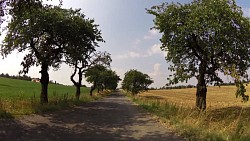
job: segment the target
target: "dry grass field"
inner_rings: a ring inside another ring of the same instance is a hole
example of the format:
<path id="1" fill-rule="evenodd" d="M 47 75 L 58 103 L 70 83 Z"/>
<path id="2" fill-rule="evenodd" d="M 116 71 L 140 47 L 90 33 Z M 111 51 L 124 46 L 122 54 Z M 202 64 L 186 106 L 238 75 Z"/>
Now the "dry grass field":
<path id="1" fill-rule="evenodd" d="M 152 90 L 138 94 L 137 96 L 132 97 L 135 102 L 148 111 L 159 118 L 160 121 L 165 123 L 168 127 L 172 128 L 181 135 L 185 137 L 189 140 L 214 140 L 249 141 L 250 139 L 250 101 L 243 103 L 241 102 L 241 98 L 235 98 L 236 86 L 222 86 L 220 87 L 208 87 L 207 98 L 207 109 L 205 112 L 201 112 L 195 108 L 195 98 L 196 88 L 181 89 L 161 90 Z M 250 86 L 247 86 L 247 94 L 250 95 Z"/>
<path id="2" fill-rule="evenodd" d="M 250 107 L 250 101 L 245 103 L 241 103 L 241 98 L 236 98 L 235 94 L 236 90 L 236 86 L 223 86 L 219 87 L 217 86 L 215 87 L 208 87 L 207 96 L 207 106 L 208 110 L 211 109 L 217 108 L 236 107 Z M 140 97 L 144 97 L 146 98 L 162 100 L 167 101 L 174 104 L 179 105 L 191 107 L 194 107 L 195 103 L 196 93 L 196 88 L 188 88 L 186 89 L 181 89 L 161 90 L 152 90 L 139 94 Z M 246 86 L 247 91 L 246 94 L 250 95 L 250 86 Z"/>

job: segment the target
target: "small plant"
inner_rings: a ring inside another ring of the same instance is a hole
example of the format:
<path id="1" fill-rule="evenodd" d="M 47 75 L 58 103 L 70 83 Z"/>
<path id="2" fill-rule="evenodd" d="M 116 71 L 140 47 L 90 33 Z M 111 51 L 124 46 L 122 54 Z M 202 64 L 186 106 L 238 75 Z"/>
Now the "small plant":
<path id="1" fill-rule="evenodd" d="M 249 100 L 249 96 L 244 93 L 246 93 L 246 89 L 243 83 L 244 82 L 238 82 L 240 83 L 236 83 L 237 90 L 235 94 L 236 96 L 236 98 L 241 97 L 242 97 L 242 102 L 247 102 Z"/>

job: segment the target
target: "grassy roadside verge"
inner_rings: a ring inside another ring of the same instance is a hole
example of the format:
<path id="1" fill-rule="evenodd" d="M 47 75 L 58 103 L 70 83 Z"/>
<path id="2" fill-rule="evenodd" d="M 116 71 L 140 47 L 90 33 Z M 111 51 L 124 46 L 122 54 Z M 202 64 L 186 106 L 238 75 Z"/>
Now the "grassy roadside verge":
<path id="1" fill-rule="evenodd" d="M 142 97 L 136 96 L 134 97 L 128 94 L 127 94 L 131 99 L 141 107 L 152 114 L 157 116 L 159 120 L 167 126 L 175 131 L 182 136 L 187 138 L 189 140 L 207 140 L 222 141 L 226 140 L 239 141 L 246 141 L 250 140 L 250 111 L 249 107 L 229 107 L 223 108 L 209 109 L 205 112 L 200 112 L 194 108 L 186 106 L 182 104 L 174 104 L 165 100 L 153 99 Z"/>
<path id="2" fill-rule="evenodd" d="M 41 105 L 39 99 L 34 97 L 32 98 L 21 97 L 12 99 L 0 99 L 0 118 L 12 118 L 24 115 L 32 114 L 36 114 L 54 111 L 76 106 L 85 103 L 97 100 L 111 93 L 110 91 L 106 91 L 100 94 L 96 93 L 92 95 L 94 96 L 90 97 L 87 93 L 81 94 L 80 99 L 79 101 L 74 99 L 76 98 L 72 95 L 64 94 L 66 95 L 55 95 L 51 97 L 49 97 L 49 103 L 44 105 Z"/>

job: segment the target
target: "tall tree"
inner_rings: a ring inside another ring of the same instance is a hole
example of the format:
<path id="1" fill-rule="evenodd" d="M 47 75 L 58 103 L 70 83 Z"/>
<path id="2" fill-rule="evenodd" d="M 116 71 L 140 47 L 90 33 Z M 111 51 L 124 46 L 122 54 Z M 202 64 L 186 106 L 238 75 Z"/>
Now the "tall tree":
<path id="1" fill-rule="evenodd" d="M 108 69 L 105 66 L 101 65 L 95 65 L 93 66 L 87 70 L 85 74 L 86 80 L 88 82 L 92 83 L 93 85 L 91 86 L 90 95 L 91 97 L 93 92 L 97 87 L 98 91 L 99 94 L 100 87 L 101 89 L 103 83 L 102 82 L 102 72 L 104 72 Z"/>
<path id="2" fill-rule="evenodd" d="M 96 52 L 95 49 L 96 45 L 90 45 L 90 47 L 85 49 L 85 51 L 82 51 L 82 54 L 78 53 L 80 52 L 76 50 L 74 50 L 78 52 L 71 54 L 72 56 L 67 58 L 66 61 L 70 66 L 74 67 L 74 71 L 71 76 L 71 80 L 76 88 L 76 99 L 79 99 L 80 95 L 80 89 L 82 85 L 82 78 L 86 71 L 92 67 L 96 65 L 100 65 L 104 66 L 109 67 L 112 60 L 110 54 L 106 52 Z M 78 72 L 78 82 L 76 82 L 76 80 L 74 78 L 77 72 Z M 85 47 L 86 47 L 86 45 L 82 45 Z M 92 88 L 94 88 L 93 86 Z M 93 91 L 92 89 L 91 91 Z"/>
<path id="3" fill-rule="evenodd" d="M 129 91 L 127 92 L 131 92 L 134 95 L 139 93 L 140 92 L 145 91 L 147 90 L 149 85 L 153 83 L 153 79 L 152 81 L 151 79 L 147 74 L 143 74 L 143 73 L 137 70 L 131 70 L 127 72 L 126 71 L 125 76 L 122 82 L 122 87 L 123 89 Z"/>
<path id="4" fill-rule="evenodd" d="M 49 76 L 48 71 L 49 67 L 59 68 L 61 62 L 64 55 L 71 52 L 73 48 L 70 43 L 74 39 L 78 39 L 78 42 L 84 42 L 85 36 L 85 32 L 82 32 L 81 36 L 75 36 L 75 31 L 77 26 L 83 26 L 82 21 L 78 22 L 80 18 L 79 10 L 65 9 L 58 7 L 54 7 L 47 5 L 42 5 L 41 1 L 33 0 L 27 0 L 27 2 L 17 1 L 18 2 L 23 2 L 20 7 L 11 9 L 10 11 L 11 17 L 12 15 L 11 21 L 8 25 L 8 31 L 1 49 L 4 56 L 8 55 L 14 50 L 18 50 L 19 52 L 28 51 L 21 64 L 23 67 L 22 73 L 27 73 L 30 67 L 34 65 L 41 65 L 41 81 L 41 103 L 48 103 L 48 91 Z"/>
<path id="5" fill-rule="evenodd" d="M 223 83 L 218 73 L 221 72 L 227 75 L 231 75 L 238 83 L 237 87 L 241 89 L 242 83 L 240 83 L 246 73 L 246 71 L 249 67 L 250 39 L 250 24 L 249 19 L 243 17 L 243 13 L 240 7 L 237 6 L 234 0 L 221 0 L 217 1 L 213 0 L 193 0 L 193 2 L 186 4 L 174 3 L 170 4 L 164 3 L 161 5 L 152 7 L 148 12 L 156 17 L 154 21 L 156 29 L 162 33 L 162 37 L 161 39 L 162 45 L 161 49 L 167 52 L 166 60 L 173 64 L 168 68 L 175 73 L 170 80 L 170 84 L 175 84 L 179 82 L 183 82 L 188 80 L 192 77 L 196 77 L 198 82 L 196 96 L 196 106 L 200 109 L 206 110 L 206 103 L 207 83 Z M 243 93 L 240 93 L 244 100 L 248 100 L 248 96 Z"/>

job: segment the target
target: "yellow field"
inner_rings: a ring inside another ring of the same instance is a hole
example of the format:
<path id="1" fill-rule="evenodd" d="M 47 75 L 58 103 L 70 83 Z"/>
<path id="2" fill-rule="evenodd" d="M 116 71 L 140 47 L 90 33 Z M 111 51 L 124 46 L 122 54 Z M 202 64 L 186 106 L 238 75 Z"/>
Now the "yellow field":
<path id="1" fill-rule="evenodd" d="M 250 101 L 243 103 L 241 102 L 241 98 L 236 98 L 235 95 L 236 90 L 236 86 L 223 86 L 219 87 L 218 86 L 214 87 L 208 87 L 207 96 L 207 108 L 210 109 L 228 107 L 236 107 L 234 106 L 241 107 L 250 107 Z M 196 88 L 188 88 L 186 89 L 182 89 L 162 90 L 152 90 L 145 92 L 139 94 L 140 97 L 142 97 L 167 101 L 173 103 L 177 105 L 183 106 L 194 107 L 195 105 L 195 101 L 196 95 L 195 97 L 196 92 Z M 245 87 L 247 90 L 246 94 L 250 95 L 250 86 Z"/>
<path id="2" fill-rule="evenodd" d="M 221 140 L 236 141 L 234 140 L 243 141 L 250 141 L 250 116 L 250 101 L 243 103 L 241 102 L 241 98 L 235 98 L 236 86 L 222 86 L 220 87 L 208 87 L 207 96 L 207 108 L 206 112 L 199 112 L 195 107 L 196 92 L 196 88 L 181 89 L 163 90 L 151 90 L 147 92 L 140 93 L 139 95 L 134 97 L 134 101 L 147 110 L 161 119 L 167 126 L 172 128 L 180 134 L 190 140 Z M 250 86 L 246 87 L 247 91 L 246 95 L 250 95 Z"/>

